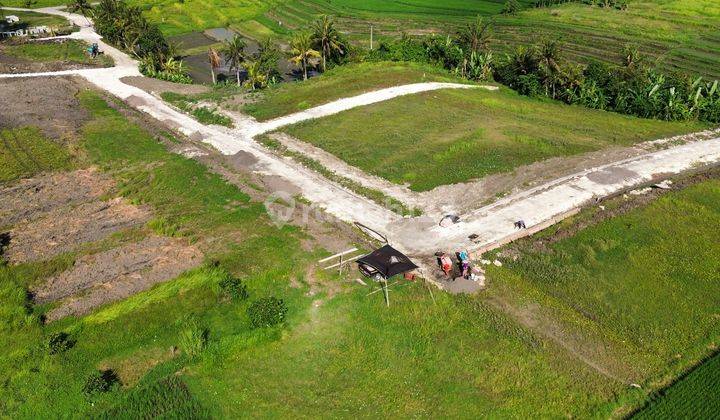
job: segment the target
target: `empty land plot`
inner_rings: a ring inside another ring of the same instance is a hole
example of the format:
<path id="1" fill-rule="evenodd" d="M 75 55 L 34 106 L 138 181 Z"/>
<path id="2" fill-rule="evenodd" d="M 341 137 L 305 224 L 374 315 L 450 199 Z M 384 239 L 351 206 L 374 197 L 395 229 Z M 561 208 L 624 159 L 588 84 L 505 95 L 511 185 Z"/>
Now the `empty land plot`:
<path id="1" fill-rule="evenodd" d="M 335 68 L 320 76 L 301 83 L 284 83 L 258 94 L 256 100 L 244 106 L 242 111 L 262 121 L 300 111 L 339 99 L 358 95 L 371 91 L 406 84 L 425 82 L 463 82 L 457 78 L 433 66 L 408 63 L 360 63 Z"/>
<path id="2" fill-rule="evenodd" d="M 29 179 L 24 179 L 5 187 L 0 187 L 0 201 L 4 204 L 0 209 L 0 227 L 22 222 L 31 222 L 44 216 L 55 208 L 67 206 L 75 206 L 99 199 L 103 195 L 108 194 L 115 184 L 105 176 L 101 175 L 94 167 L 71 172 L 53 173 Z"/>
<path id="3" fill-rule="evenodd" d="M 673 123 L 631 117 L 543 100 L 526 98 L 504 88 L 493 92 L 482 90 L 436 91 L 398 98 L 389 101 L 294 125 L 282 131 L 320 147 L 359 168 L 399 184 L 408 184 L 412 190 L 425 191 L 438 186 L 480 178 L 492 174 L 512 171 L 521 166 L 553 157 L 574 155 L 614 146 L 627 146 L 638 142 L 701 129 L 702 125 L 693 122 Z"/>
<path id="4" fill-rule="evenodd" d="M 503 252 L 506 264 L 503 268 L 492 267 L 489 274 L 493 289 L 526 307 L 534 302 L 556 311 L 572 324 L 583 325 L 582 331 L 597 331 L 618 354 L 625 354 L 630 360 L 629 369 L 638 373 L 634 380 L 651 390 L 661 387 L 716 348 L 720 335 L 717 319 L 720 293 L 720 233 L 708 227 L 720 222 L 720 181 L 716 177 L 680 190 L 665 194 L 638 208 L 621 210 L 629 200 L 622 197 L 607 203 L 605 210 L 597 208 L 587 211 L 601 219 L 576 232 L 573 226 L 584 221 L 585 214 L 566 222 L 535 239 L 524 240 Z M 608 216 L 619 215 L 602 220 L 603 215 Z"/>

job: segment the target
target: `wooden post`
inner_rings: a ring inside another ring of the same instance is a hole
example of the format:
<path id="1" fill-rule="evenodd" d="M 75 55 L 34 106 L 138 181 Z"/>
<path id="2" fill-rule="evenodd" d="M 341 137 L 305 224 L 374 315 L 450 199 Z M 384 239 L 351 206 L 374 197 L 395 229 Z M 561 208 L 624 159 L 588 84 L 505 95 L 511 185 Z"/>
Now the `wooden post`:
<path id="1" fill-rule="evenodd" d="M 373 50 L 373 25 L 371 25 L 370 28 L 370 50 Z"/>
<path id="2" fill-rule="evenodd" d="M 382 283 L 380 284 L 384 284 L 383 289 L 385 296 L 386 304 L 388 308 L 390 306 L 388 289 L 387 280 L 388 279 L 384 279 Z"/>

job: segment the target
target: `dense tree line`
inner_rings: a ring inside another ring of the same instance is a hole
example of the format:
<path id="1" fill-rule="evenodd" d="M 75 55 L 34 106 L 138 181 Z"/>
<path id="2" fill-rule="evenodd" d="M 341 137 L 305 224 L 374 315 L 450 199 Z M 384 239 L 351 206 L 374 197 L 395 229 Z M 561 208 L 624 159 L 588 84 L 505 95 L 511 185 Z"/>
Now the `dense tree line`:
<path id="1" fill-rule="evenodd" d="M 628 0 L 534 0 L 532 4 L 535 7 L 549 7 L 562 4 L 569 3 L 580 3 L 588 5 L 606 8 L 614 8 L 620 10 L 624 10 L 628 8 Z"/>
<path id="2" fill-rule="evenodd" d="M 510 87 L 522 94 L 530 96 L 545 96 L 571 104 L 579 104 L 584 106 L 647 118 L 674 120 L 696 119 L 720 124 L 720 88 L 717 81 L 707 81 L 680 73 L 666 74 L 657 70 L 633 47 L 625 47 L 622 63 L 611 64 L 595 61 L 582 65 L 563 59 L 561 44 L 555 40 L 546 40 L 530 47 L 519 46 L 511 53 L 499 57 L 490 50 L 491 25 L 480 18 L 455 34 L 447 36 L 433 36 L 417 39 L 404 36 L 397 41 L 383 42 L 377 50 L 368 52 L 364 59 L 371 60 L 412 61 L 435 63 L 465 78 L 476 80 L 494 80 Z"/>

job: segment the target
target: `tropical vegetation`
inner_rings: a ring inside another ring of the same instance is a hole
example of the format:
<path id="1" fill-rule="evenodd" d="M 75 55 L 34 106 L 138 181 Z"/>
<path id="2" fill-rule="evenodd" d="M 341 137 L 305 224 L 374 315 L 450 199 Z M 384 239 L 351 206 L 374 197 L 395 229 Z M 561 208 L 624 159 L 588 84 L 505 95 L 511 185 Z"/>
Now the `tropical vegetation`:
<path id="1" fill-rule="evenodd" d="M 140 71 L 147 76 L 182 83 L 191 83 L 192 81 L 186 74 L 182 61 L 178 59 L 175 48 L 167 41 L 157 25 L 149 23 L 144 16 L 140 7 L 128 5 L 124 0 L 102 0 L 92 10 L 96 31 L 104 37 L 107 41 L 132 54 L 140 60 Z"/>
<path id="2" fill-rule="evenodd" d="M 321 55 L 317 50 L 313 49 L 313 41 L 312 34 L 308 32 L 301 32 L 296 34 L 295 34 L 290 43 L 291 51 L 291 61 L 300 66 L 301 68 L 304 80 L 308 80 L 308 68 L 311 64 L 312 60 L 320 57 Z"/>
<path id="3" fill-rule="evenodd" d="M 479 18 L 453 36 L 433 36 L 420 39 L 404 37 L 396 41 L 383 42 L 378 49 L 369 53 L 365 58 L 371 60 L 416 61 L 434 63 L 469 79 L 500 82 L 527 96 L 545 96 L 571 104 L 575 104 L 647 118 L 661 119 L 669 121 L 695 119 L 715 123 L 720 122 L 720 91 L 717 80 L 710 81 L 680 73 L 665 74 L 655 69 L 635 47 L 625 46 L 622 62 L 614 65 L 593 61 L 583 66 L 565 59 L 560 41 L 549 38 L 529 47 L 521 46 L 499 58 L 488 48 L 492 27 Z"/>

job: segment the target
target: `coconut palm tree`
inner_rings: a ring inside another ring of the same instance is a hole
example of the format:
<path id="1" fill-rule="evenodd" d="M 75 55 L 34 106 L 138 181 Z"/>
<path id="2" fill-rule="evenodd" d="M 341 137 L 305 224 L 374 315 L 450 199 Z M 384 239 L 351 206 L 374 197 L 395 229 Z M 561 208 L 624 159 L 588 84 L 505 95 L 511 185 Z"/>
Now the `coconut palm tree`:
<path id="1" fill-rule="evenodd" d="M 467 25 L 457 33 L 459 43 L 467 53 L 469 55 L 473 53 L 478 53 L 488 52 L 490 40 L 492 33 L 492 21 L 484 21 L 482 17 L 478 16 L 475 20 Z"/>
<path id="2" fill-rule="evenodd" d="M 237 85 L 241 86 L 240 77 L 240 71 L 243 67 L 243 65 L 247 58 L 244 50 L 246 46 L 245 41 L 239 35 L 235 35 L 230 41 L 226 41 L 223 48 L 222 53 L 225 58 L 225 63 L 229 66 L 230 70 L 235 70 Z"/>
<path id="3" fill-rule="evenodd" d="M 290 43 L 292 57 L 290 58 L 296 65 L 300 65 L 303 71 L 303 76 L 304 80 L 307 80 L 307 70 L 310 60 L 320 57 L 320 53 L 313 49 L 313 41 L 310 33 L 304 32 L 295 34 Z"/>
<path id="4" fill-rule="evenodd" d="M 93 10 L 92 6 L 88 0 L 73 0 L 68 3 L 66 7 L 69 12 L 74 13 L 78 12 L 85 17 L 89 25 L 92 23 L 90 21 L 87 15 L 91 15 Z"/>
<path id="5" fill-rule="evenodd" d="M 343 56 L 345 52 L 345 46 L 340 33 L 336 30 L 334 20 L 327 15 L 323 15 L 314 23 L 312 35 L 313 47 L 320 51 L 322 59 L 322 69 L 325 73 L 327 66 L 327 61 L 328 57 L 335 53 Z"/>
<path id="6" fill-rule="evenodd" d="M 213 85 L 217 82 L 215 71 L 221 64 L 221 58 L 218 52 L 213 48 L 209 48 L 208 53 L 208 58 L 211 70 L 212 79 Z"/>
<path id="7" fill-rule="evenodd" d="M 558 41 L 554 40 L 544 40 L 538 47 L 539 69 L 541 73 L 546 93 L 546 95 L 550 96 L 550 88 L 552 88 L 552 98 L 556 98 L 556 86 L 562 77 L 562 70 L 560 64 L 560 47 Z"/>

